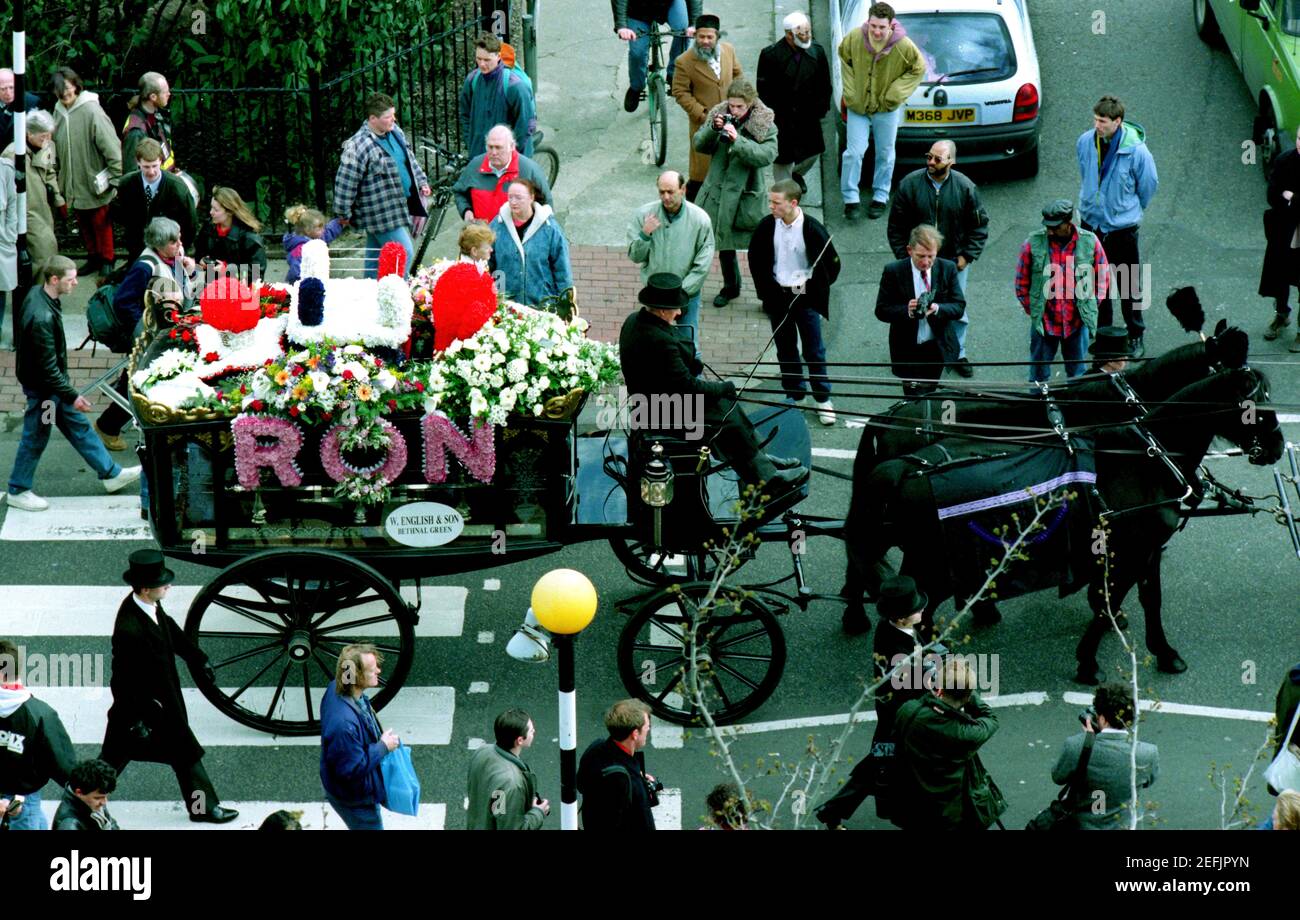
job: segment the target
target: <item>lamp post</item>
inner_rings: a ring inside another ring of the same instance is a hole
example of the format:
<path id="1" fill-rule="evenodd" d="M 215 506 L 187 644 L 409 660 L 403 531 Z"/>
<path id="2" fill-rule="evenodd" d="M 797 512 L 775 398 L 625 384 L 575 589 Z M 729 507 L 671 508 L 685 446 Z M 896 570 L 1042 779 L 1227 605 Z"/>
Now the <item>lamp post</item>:
<path id="1" fill-rule="evenodd" d="M 576 707 L 573 640 L 594 618 L 598 603 L 596 591 L 590 580 L 582 573 L 569 569 L 557 569 L 546 574 L 535 584 L 531 597 L 531 612 L 538 623 L 552 635 L 558 654 L 559 676 L 559 723 L 561 779 L 561 830 L 577 830 L 577 793 L 576 786 L 577 756 Z"/>

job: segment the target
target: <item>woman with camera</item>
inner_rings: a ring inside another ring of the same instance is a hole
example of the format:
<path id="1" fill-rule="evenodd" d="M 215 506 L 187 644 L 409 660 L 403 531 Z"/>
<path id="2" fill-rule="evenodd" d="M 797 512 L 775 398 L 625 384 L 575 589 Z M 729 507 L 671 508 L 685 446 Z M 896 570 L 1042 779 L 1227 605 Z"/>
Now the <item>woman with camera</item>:
<path id="1" fill-rule="evenodd" d="M 695 203 L 707 212 L 712 222 L 723 275 L 723 288 L 713 301 L 714 306 L 722 307 L 739 296 L 741 280 L 736 250 L 747 247 L 752 232 L 767 212 L 767 190 L 771 182 L 771 167 L 778 153 L 775 113 L 759 99 L 752 83 L 744 78 L 733 81 L 728 87 L 726 101 L 713 108 L 693 139 L 694 151 L 712 156 L 708 172 Z"/>

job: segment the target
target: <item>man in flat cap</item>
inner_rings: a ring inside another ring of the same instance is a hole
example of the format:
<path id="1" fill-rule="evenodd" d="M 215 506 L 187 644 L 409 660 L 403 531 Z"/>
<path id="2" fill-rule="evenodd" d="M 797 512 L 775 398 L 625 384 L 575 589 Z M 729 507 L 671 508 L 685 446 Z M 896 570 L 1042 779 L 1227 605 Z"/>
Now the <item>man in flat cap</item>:
<path id="1" fill-rule="evenodd" d="M 1042 210 L 1042 228 L 1034 231 L 1022 246 L 1016 270 L 1016 296 L 1031 321 L 1029 351 L 1030 364 L 1028 378 L 1031 383 L 1047 381 L 1052 375 L 1052 364 L 1059 349 L 1066 363 L 1067 376 L 1076 377 L 1085 373 L 1088 344 L 1097 327 L 1098 301 L 1105 298 L 1108 277 L 1106 253 L 1096 235 L 1075 225 L 1073 201 L 1058 197 Z"/>

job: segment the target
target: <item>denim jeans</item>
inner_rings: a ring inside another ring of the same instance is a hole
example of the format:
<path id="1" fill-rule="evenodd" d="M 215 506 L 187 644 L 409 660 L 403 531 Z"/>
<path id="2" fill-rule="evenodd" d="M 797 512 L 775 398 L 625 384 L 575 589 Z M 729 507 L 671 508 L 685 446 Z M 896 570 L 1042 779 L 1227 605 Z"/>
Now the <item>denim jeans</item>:
<path id="1" fill-rule="evenodd" d="M 954 321 L 954 334 L 959 348 L 958 359 L 966 357 L 965 342 L 969 320 L 970 305 L 968 300 L 963 317 Z M 964 298 L 966 297 L 968 269 L 969 265 L 959 271 L 957 277 L 958 285 Z"/>
<path id="2" fill-rule="evenodd" d="M 826 355 L 821 326 L 821 316 L 812 308 L 796 305 L 787 312 L 783 310 L 768 315 L 774 334 L 774 340 L 781 369 L 782 388 L 787 397 L 796 401 L 801 400 L 807 391 L 800 356 L 801 345 L 803 362 L 807 365 L 809 383 L 815 400 L 821 404 L 831 399 L 831 386 L 827 378 Z"/>
<path id="3" fill-rule="evenodd" d="M 689 335 L 692 339 L 696 357 L 701 359 L 699 318 L 700 308 L 700 294 L 698 293 L 690 298 L 686 306 L 676 319 L 676 327 L 690 327 L 690 333 L 683 331 L 682 335 Z"/>
<path id="4" fill-rule="evenodd" d="M 1044 336 L 1031 326 L 1030 337 L 1030 361 L 1051 361 L 1055 359 L 1059 346 L 1066 365 L 1067 377 L 1076 377 L 1085 373 L 1089 338 L 1087 325 L 1082 325 L 1078 332 L 1063 339 L 1056 336 Z M 1052 375 L 1053 367 L 1047 364 L 1035 364 L 1030 366 L 1028 379 L 1031 383 L 1049 380 Z"/>
<path id="5" fill-rule="evenodd" d="M 342 819 L 349 830 L 384 830 L 383 822 L 379 804 L 350 806 L 343 803 L 326 793 L 326 799 Z"/>
<path id="6" fill-rule="evenodd" d="M 41 805 L 41 797 L 38 791 L 33 793 L 24 794 L 24 801 L 22 809 L 18 817 L 10 819 L 7 826 L 10 830 L 31 831 L 41 831 L 48 830 L 49 826 L 42 812 Z M 14 793 L 0 793 L 0 798 L 12 799 Z"/>
<path id="7" fill-rule="evenodd" d="M 858 203 L 860 199 L 859 185 L 861 177 L 863 159 L 873 137 L 876 144 L 875 166 L 873 178 L 873 200 L 883 202 L 888 200 L 895 159 L 895 139 L 903 110 L 902 105 L 895 111 L 863 116 L 849 109 L 847 115 L 846 148 L 842 158 L 841 175 L 841 191 L 845 204 Z"/>
<path id="8" fill-rule="evenodd" d="M 629 89 L 642 90 L 646 87 L 650 35 L 641 35 L 628 42 L 628 55 Z M 668 10 L 667 23 L 673 31 L 683 31 L 689 26 L 686 0 L 674 0 Z M 666 63 L 666 90 L 670 91 L 673 78 L 675 60 L 688 49 L 690 39 L 675 36 L 672 40 L 671 48 Z M 651 23 L 629 18 L 626 25 L 635 32 L 649 32 Z"/>
<path id="9" fill-rule="evenodd" d="M 85 416 L 70 403 L 64 402 L 53 395 L 39 394 L 23 388 L 27 400 L 22 435 L 7 489 L 11 495 L 32 490 L 36 468 L 50 437 L 50 426 L 43 421 L 47 403 L 55 408 L 54 424 L 102 480 L 118 475 L 122 468 L 115 463 Z"/>
<path id="10" fill-rule="evenodd" d="M 414 246 L 410 233 L 409 227 L 404 226 L 390 230 L 377 233 L 367 231 L 366 239 L 365 276 L 372 279 L 377 278 L 378 268 L 379 252 L 385 242 L 395 241 L 400 242 L 406 252 L 406 264 L 407 276 L 413 270 Z"/>

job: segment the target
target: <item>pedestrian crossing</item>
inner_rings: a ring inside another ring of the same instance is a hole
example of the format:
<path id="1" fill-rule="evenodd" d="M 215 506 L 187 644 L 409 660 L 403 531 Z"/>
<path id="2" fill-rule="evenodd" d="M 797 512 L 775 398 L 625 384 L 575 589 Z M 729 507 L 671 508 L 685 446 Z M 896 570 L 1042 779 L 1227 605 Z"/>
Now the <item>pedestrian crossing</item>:
<path id="1" fill-rule="evenodd" d="M 406 685 L 379 714 L 383 727 L 397 732 L 407 745 L 448 745 L 451 739 L 456 701 L 454 687 Z M 239 724 L 218 710 L 195 688 L 186 688 L 182 691 L 192 731 L 205 748 L 230 747 L 253 748 L 320 745 L 318 736 L 277 736 Z M 102 742 L 112 697 L 109 687 L 67 687 L 43 686 L 33 688 L 34 692 L 58 712 L 74 744 L 98 745 Z M 275 713 L 277 718 L 297 719 L 305 716 L 305 703 L 299 694 L 283 693 Z M 251 709 L 266 712 L 274 691 L 273 687 L 252 687 L 238 701 Z M 323 685 L 313 690 L 313 704 L 318 714 L 320 698 L 324 690 Z M 228 695 L 236 688 L 227 688 Z"/>
<path id="2" fill-rule="evenodd" d="M 0 530 L 0 541 L 152 541 L 153 537 L 148 523 L 140 518 L 140 500 L 138 494 L 96 496 L 46 497 L 50 507 L 43 512 L 6 511 Z"/>
<path id="3" fill-rule="evenodd" d="M 110 636 L 118 607 L 129 590 L 126 586 L 13 585 L 5 587 L 5 608 L 0 611 L 0 635 L 12 637 L 35 636 Z M 410 603 L 420 602 L 419 620 L 414 630 L 416 638 L 452 638 L 463 634 L 468 589 L 464 587 L 421 585 L 417 594 L 416 585 L 402 585 L 402 597 Z M 239 630 L 249 632 L 270 632 L 266 627 L 228 610 L 217 609 L 207 613 L 203 620 L 203 630 Z M 173 584 L 163 602 L 164 609 L 181 625 L 201 586 Z M 332 626 L 372 617 L 381 611 L 381 603 L 358 606 L 330 621 Z M 364 629 L 364 637 L 393 637 L 398 633 L 393 623 L 368 624 Z M 232 598 L 256 600 L 259 596 L 247 586 L 235 585 L 222 592 Z M 349 631 L 344 629 L 334 635 L 349 638 Z"/>
<path id="4" fill-rule="evenodd" d="M 299 819 L 304 830 L 347 830 L 343 821 L 327 802 L 280 802 L 223 800 L 222 805 L 239 811 L 239 818 L 227 824 L 217 825 L 191 822 L 181 804 L 176 801 L 128 801 L 110 798 L 108 810 L 122 830 L 254 830 L 271 814 L 280 810 L 303 813 Z M 446 804 L 420 804 L 417 816 L 406 816 L 382 810 L 383 821 L 386 830 L 444 830 L 446 822 Z M 59 801 L 42 801 L 41 808 L 48 822 L 52 822 Z"/>

